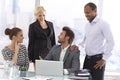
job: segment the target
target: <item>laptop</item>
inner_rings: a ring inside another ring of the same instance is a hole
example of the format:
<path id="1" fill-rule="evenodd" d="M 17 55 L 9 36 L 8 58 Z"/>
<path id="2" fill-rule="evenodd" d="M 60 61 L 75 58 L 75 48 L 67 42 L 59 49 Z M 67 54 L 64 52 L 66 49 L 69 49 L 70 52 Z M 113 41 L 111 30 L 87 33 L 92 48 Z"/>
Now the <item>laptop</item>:
<path id="1" fill-rule="evenodd" d="M 63 76 L 63 62 L 62 61 L 58 61 L 44 60 L 36 60 L 36 75 L 49 76 Z"/>

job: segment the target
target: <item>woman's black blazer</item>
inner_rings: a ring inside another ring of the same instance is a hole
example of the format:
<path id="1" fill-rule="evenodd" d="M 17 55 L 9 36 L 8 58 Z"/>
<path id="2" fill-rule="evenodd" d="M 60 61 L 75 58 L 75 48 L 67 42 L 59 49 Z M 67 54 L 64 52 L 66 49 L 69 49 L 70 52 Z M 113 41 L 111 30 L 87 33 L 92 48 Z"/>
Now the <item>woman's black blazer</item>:
<path id="1" fill-rule="evenodd" d="M 35 59 L 39 59 L 39 56 L 43 57 L 42 58 L 46 57 L 46 56 L 51 48 L 52 48 L 53 45 L 55 45 L 55 34 L 53 26 L 53 23 L 49 21 L 47 21 L 45 20 L 46 23 L 49 29 L 50 33 L 48 36 L 46 33 L 46 31 L 45 33 L 38 21 L 33 22 L 35 23 L 30 24 L 29 29 L 28 35 L 29 39 L 28 48 L 29 60 L 33 62 L 35 62 Z"/>

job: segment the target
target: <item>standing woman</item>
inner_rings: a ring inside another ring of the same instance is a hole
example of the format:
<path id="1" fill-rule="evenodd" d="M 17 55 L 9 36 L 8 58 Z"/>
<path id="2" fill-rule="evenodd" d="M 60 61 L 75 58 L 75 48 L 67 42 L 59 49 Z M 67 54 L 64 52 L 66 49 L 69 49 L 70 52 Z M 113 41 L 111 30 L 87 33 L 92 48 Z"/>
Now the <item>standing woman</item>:
<path id="1" fill-rule="evenodd" d="M 22 30 L 16 27 L 15 27 L 11 29 L 7 28 L 5 31 L 5 34 L 8 35 L 9 35 L 9 39 L 11 40 L 11 43 L 8 45 L 4 47 L 6 48 L 2 49 L 2 53 L 4 60 L 12 61 L 13 63 L 14 64 L 15 64 L 21 67 L 24 66 L 26 66 L 27 70 L 29 66 L 29 60 L 27 51 L 25 45 L 20 44 L 23 42 L 23 38 L 24 39 Z"/>
<path id="2" fill-rule="evenodd" d="M 36 8 L 34 14 L 36 18 L 36 21 L 34 23 L 30 24 L 29 29 L 29 34 L 28 32 L 29 40 L 28 49 L 29 55 L 29 59 L 30 61 L 35 62 L 36 58 L 37 59 L 43 58 L 44 59 L 48 53 L 50 49 L 51 49 L 54 44 L 55 46 L 55 36 L 54 32 L 53 23 L 49 21 L 45 20 L 45 14 L 46 12 L 43 6 L 39 6 L 37 7 Z"/>

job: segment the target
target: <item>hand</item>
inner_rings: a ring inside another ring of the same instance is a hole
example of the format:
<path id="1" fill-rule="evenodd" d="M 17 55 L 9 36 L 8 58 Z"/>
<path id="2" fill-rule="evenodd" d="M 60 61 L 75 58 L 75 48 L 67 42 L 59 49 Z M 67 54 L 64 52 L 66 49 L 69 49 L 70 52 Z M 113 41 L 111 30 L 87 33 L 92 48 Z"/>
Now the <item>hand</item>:
<path id="1" fill-rule="evenodd" d="M 95 66 L 94 67 L 95 69 L 99 69 L 97 68 L 101 69 L 105 64 L 107 62 L 103 59 L 100 59 L 102 60 L 97 61 Z"/>
<path id="2" fill-rule="evenodd" d="M 20 43 L 19 45 L 16 41 L 15 44 L 15 52 L 18 53 L 20 47 Z"/>
<path id="3" fill-rule="evenodd" d="M 43 59 L 40 55 L 39 58 L 40 60 L 44 60 Z"/>
<path id="4" fill-rule="evenodd" d="M 69 73 L 67 69 L 64 69 L 63 71 L 65 75 L 68 75 Z"/>
<path id="5" fill-rule="evenodd" d="M 78 50 L 78 46 L 74 45 L 73 44 L 70 48 L 70 50 L 74 51 L 72 50 Z"/>
<path id="6" fill-rule="evenodd" d="M 20 43 L 19 45 L 16 41 L 15 43 L 15 54 L 13 56 L 12 60 L 14 63 L 15 65 L 17 63 L 18 55 L 20 47 Z"/>

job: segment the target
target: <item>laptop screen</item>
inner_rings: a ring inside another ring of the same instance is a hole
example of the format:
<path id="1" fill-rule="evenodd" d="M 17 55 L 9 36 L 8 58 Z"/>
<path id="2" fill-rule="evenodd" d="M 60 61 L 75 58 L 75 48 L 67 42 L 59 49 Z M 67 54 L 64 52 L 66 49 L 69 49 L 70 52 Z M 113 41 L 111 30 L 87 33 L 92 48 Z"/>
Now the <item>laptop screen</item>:
<path id="1" fill-rule="evenodd" d="M 57 61 L 43 60 L 36 60 L 36 75 L 50 76 L 63 76 L 63 62 L 61 61 Z"/>

